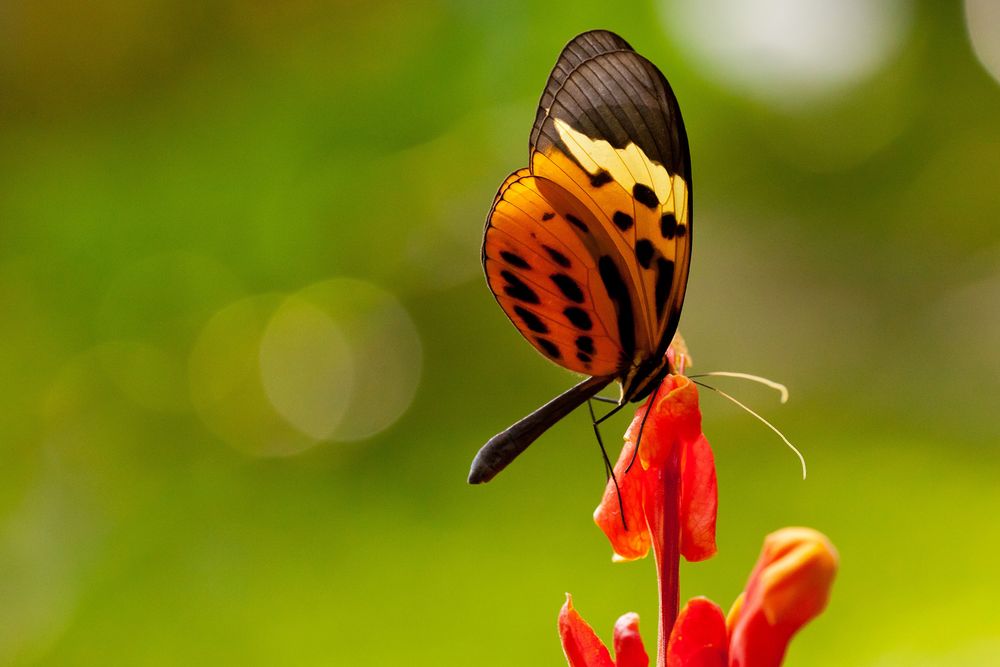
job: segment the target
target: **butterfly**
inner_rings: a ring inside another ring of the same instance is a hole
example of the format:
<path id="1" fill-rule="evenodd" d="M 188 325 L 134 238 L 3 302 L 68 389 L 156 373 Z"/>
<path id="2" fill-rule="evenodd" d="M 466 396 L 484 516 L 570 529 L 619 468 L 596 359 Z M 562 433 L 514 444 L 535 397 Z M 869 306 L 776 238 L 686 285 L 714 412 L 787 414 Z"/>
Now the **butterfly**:
<path id="1" fill-rule="evenodd" d="M 475 456 L 468 482 L 488 482 L 546 430 L 616 380 L 622 387 L 616 409 L 649 396 L 672 369 L 666 354 L 677 328 L 686 289 L 691 251 L 692 192 L 689 147 L 677 100 L 660 70 L 615 33 L 599 30 L 578 35 L 563 49 L 545 85 L 529 140 L 529 166 L 512 173 L 500 186 L 487 219 L 481 256 L 489 288 L 500 306 L 519 332 L 546 358 L 587 378 L 491 439 Z"/>

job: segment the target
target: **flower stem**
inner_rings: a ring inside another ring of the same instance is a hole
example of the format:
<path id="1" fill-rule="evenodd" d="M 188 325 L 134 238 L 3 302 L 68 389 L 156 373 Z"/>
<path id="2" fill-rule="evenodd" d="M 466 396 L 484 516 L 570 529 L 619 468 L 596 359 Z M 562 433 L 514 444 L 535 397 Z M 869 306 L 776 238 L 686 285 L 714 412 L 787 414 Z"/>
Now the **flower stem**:
<path id="1" fill-rule="evenodd" d="M 679 611 L 680 514 L 680 447 L 674 446 L 663 468 L 659 468 L 657 481 L 663 487 L 663 503 L 658 507 L 650 508 L 653 515 L 647 518 L 653 539 L 653 547 L 659 587 L 659 625 L 656 667 L 666 667 L 666 652 L 671 633 Z"/>

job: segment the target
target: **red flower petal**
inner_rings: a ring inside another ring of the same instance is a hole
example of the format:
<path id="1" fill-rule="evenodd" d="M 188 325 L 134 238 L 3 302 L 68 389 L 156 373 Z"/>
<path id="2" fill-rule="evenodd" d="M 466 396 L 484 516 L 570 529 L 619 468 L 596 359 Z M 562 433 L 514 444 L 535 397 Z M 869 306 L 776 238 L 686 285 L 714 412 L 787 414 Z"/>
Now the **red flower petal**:
<path id="1" fill-rule="evenodd" d="M 701 417 L 696 386 L 685 376 L 668 376 L 663 382 L 654 402 L 649 401 L 638 410 L 626 434 L 626 441 L 615 468 L 628 531 L 623 526 L 618 495 L 613 482 L 609 481 L 601 502 L 594 514 L 595 521 L 607 536 L 618 559 L 630 560 L 646 556 L 653 541 L 646 521 L 664 506 L 664 486 L 657 472 L 667 465 L 678 446 L 681 453 L 680 492 L 680 551 L 691 562 L 707 559 L 716 553 L 715 533 L 717 506 L 717 486 L 713 454 L 701 430 Z M 642 437 L 638 459 L 629 472 L 624 473 L 632 459 L 640 428 Z"/>
<path id="2" fill-rule="evenodd" d="M 681 611 L 674 626 L 667 649 L 667 667 L 726 667 L 728 639 L 724 614 L 716 604 L 705 598 L 697 597 L 690 600 Z"/>
<path id="3" fill-rule="evenodd" d="M 715 535 L 718 502 L 717 497 L 717 480 L 713 454 L 705 435 L 700 435 L 691 445 L 685 448 L 681 465 L 681 554 L 690 562 L 705 560 L 713 556 L 717 550 Z"/>
<path id="4" fill-rule="evenodd" d="M 675 442 L 691 443 L 701 435 L 701 417 L 696 386 L 689 378 L 681 375 L 673 375 L 665 377 L 656 394 L 656 401 L 643 429 L 643 437 L 640 455 L 646 468 L 666 461 Z M 637 413 L 636 418 L 629 427 L 625 437 L 631 440 L 638 436 L 647 403 Z"/>
<path id="5" fill-rule="evenodd" d="M 628 613 L 619 618 L 615 625 L 614 634 L 615 662 L 617 667 L 648 667 L 649 658 L 641 640 L 638 627 L 640 617 L 634 613 Z"/>
<path id="6" fill-rule="evenodd" d="M 625 520 L 628 530 L 623 525 L 618 495 L 613 481 L 609 480 L 602 499 L 594 514 L 594 520 L 608 538 L 618 559 L 629 560 L 644 557 L 650 549 L 651 541 L 643 512 L 643 478 L 646 473 L 638 461 L 627 474 L 625 470 L 631 461 L 635 446 L 634 440 L 627 439 L 614 469 L 621 496 L 621 503 L 625 511 Z"/>
<path id="7" fill-rule="evenodd" d="M 563 649 L 570 667 L 615 667 L 608 650 L 593 630 L 591 626 L 585 622 L 572 606 L 572 597 L 567 593 L 567 599 L 559 614 L 558 626 Z"/>

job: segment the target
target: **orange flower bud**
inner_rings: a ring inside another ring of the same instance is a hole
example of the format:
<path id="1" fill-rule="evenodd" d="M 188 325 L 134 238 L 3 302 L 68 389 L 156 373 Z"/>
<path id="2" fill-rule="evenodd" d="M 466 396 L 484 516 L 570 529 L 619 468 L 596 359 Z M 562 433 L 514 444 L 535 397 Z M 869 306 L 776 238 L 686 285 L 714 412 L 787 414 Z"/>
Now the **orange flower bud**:
<path id="1" fill-rule="evenodd" d="M 730 667 L 776 667 L 780 665 L 792 636 L 807 622 L 818 615 L 826 606 L 838 565 L 838 554 L 824 534 L 809 528 L 784 528 L 769 535 L 765 540 L 761 554 L 750 576 L 744 597 L 737 602 L 738 607 L 731 614 Z"/>

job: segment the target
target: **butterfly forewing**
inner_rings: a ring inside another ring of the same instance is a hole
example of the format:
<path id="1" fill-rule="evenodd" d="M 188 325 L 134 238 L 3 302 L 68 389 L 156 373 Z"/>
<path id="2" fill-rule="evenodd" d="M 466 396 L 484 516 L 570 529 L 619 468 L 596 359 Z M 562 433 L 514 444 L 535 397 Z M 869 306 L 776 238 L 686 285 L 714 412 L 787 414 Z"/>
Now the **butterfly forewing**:
<path id="1" fill-rule="evenodd" d="M 545 85 L 530 138 L 530 147 L 534 146 L 543 121 L 555 96 L 569 75 L 582 63 L 600 54 L 621 50 L 631 51 L 632 47 L 620 36 L 605 30 L 595 30 L 580 35 L 571 41 L 562 51 Z"/>
<path id="2" fill-rule="evenodd" d="M 675 332 L 685 290 L 690 253 L 691 223 L 690 161 L 686 137 L 675 98 L 664 78 L 652 64 L 631 50 L 616 50 L 600 53 L 582 61 L 565 59 L 570 44 L 559 63 L 572 66 L 568 73 L 557 63 L 556 71 L 563 72 L 557 82 L 552 79 L 543 98 L 532 137 L 531 172 L 558 183 L 591 208 L 612 239 L 614 247 L 607 249 L 620 269 L 630 299 L 636 351 L 632 369 L 623 369 L 622 375 L 631 377 L 624 391 L 629 397 L 641 394 L 650 371 L 661 366 L 661 360 Z M 612 295 L 619 311 L 626 306 Z"/>
<path id="3" fill-rule="evenodd" d="M 616 375 L 622 365 L 623 353 L 614 306 L 604 289 L 595 255 L 595 238 L 590 230 L 599 230 L 599 224 L 589 209 L 559 185 L 520 170 L 506 180 L 497 196 L 487 224 L 483 248 L 483 261 L 488 283 L 502 309 L 525 338 L 549 359 L 570 370 L 597 376 Z"/>

